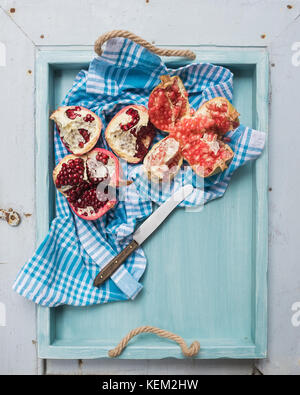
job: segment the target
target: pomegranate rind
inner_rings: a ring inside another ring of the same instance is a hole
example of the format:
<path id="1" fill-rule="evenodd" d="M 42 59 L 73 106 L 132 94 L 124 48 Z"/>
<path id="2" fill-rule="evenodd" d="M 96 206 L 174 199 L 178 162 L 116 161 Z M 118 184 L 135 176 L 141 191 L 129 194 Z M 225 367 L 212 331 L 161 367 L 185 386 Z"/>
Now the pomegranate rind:
<path id="1" fill-rule="evenodd" d="M 75 213 L 78 216 L 83 219 L 91 221 L 99 219 L 101 217 L 107 212 L 115 206 L 117 202 L 117 200 L 112 200 L 108 202 L 107 202 L 105 206 L 99 210 L 96 214 L 88 216 L 84 216 L 77 212 L 70 202 L 69 204 L 71 208 Z"/>
<path id="2" fill-rule="evenodd" d="M 178 141 L 172 137 L 167 136 L 167 137 L 161 140 L 155 144 L 153 146 L 144 159 L 143 165 L 143 169 L 147 175 L 149 179 L 156 182 L 169 181 L 173 179 L 180 169 L 182 165 L 183 161 L 183 157 L 181 153 L 180 145 Z M 157 171 L 155 167 L 151 163 L 151 159 L 152 155 L 156 152 L 159 147 L 170 140 L 174 140 L 178 144 L 178 148 L 170 158 L 166 161 L 162 161 L 157 167 L 164 166 L 164 165 L 168 167 L 172 164 L 171 170 L 161 171 Z"/>
<path id="3" fill-rule="evenodd" d="M 220 106 L 223 104 L 227 104 L 227 110 L 225 114 L 224 112 L 225 117 L 229 122 L 229 126 L 228 130 L 222 131 L 215 130 L 221 134 L 224 134 L 236 128 L 239 124 L 239 115 L 240 115 L 233 105 L 224 97 L 216 97 L 206 102 L 198 109 L 194 115 L 195 117 L 198 115 L 206 116 L 208 119 L 212 119 L 211 112 L 209 109 L 210 104 L 211 105 L 215 105 Z"/>
<path id="4" fill-rule="evenodd" d="M 176 76 L 171 77 L 168 75 L 160 75 L 161 83 L 156 86 L 152 91 L 149 97 L 148 107 L 150 120 L 154 126 L 161 130 L 165 132 L 169 132 L 170 128 L 174 127 L 176 121 L 182 118 L 190 115 L 190 106 L 188 100 L 188 95 L 180 77 Z M 166 91 L 168 88 L 173 86 L 174 82 L 176 82 L 180 92 L 181 98 L 186 102 L 181 109 L 181 115 L 179 118 L 175 118 L 174 111 L 174 105 L 171 101 L 169 97 L 166 98 L 169 103 L 172 114 L 170 123 L 163 128 L 156 118 L 157 113 L 156 109 L 153 109 L 152 106 L 153 101 L 155 101 L 154 97 L 157 91 L 160 90 Z"/>
<path id="5" fill-rule="evenodd" d="M 76 152 L 74 149 L 73 151 L 67 146 L 62 138 L 61 139 L 62 142 L 68 151 L 75 155 L 79 156 L 89 152 L 90 151 L 94 148 L 98 141 L 101 133 L 102 127 L 102 122 L 100 118 L 93 112 L 86 108 L 82 106 L 77 106 L 79 107 L 95 118 L 96 124 L 96 132 L 89 142 L 85 143 L 83 148 L 76 147 Z M 59 131 L 60 129 L 57 120 L 59 114 L 64 113 L 69 109 L 74 109 L 75 105 L 73 106 L 61 106 L 59 107 L 51 114 L 50 119 L 54 121 L 55 122 L 58 129 Z M 88 128 L 88 123 L 87 126 Z"/>
<path id="6" fill-rule="evenodd" d="M 119 185 L 120 179 L 119 181 L 120 167 L 119 162 L 116 156 L 111 152 L 105 149 L 99 148 L 95 148 L 90 152 L 81 156 L 74 155 L 72 154 L 65 157 L 60 161 L 53 171 L 53 181 L 56 186 L 56 180 L 59 173 L 61 169 L 63 164 L 68 162 L 68 160 L 81 158 L 86 161 L 89 157 L 92 154 L 100 152 L 109 156 L 114 160 L 115 166 L 115 172 L 111 177 L 109 185 L 115 187 Z M 98 212 L 93 215 L 85 216 L 76 211 L 73 205 L 68 201 L 68 203 L 74 213 L 81 218 L 86 220 L 90 220 L 90 221 L 99 219 L 101 217 L 108 211 L 116 205 L 117 201 L 114 199 L 109 201 L 101 208 L 100 208 Z M 63 194 L 66 197 L 68 197 L 66 193 L 63 192 L 61 188 L 57 188 L 59 192 Z M 121 180 L 125 184 L 125 180 Z"/>
<path id="7" fill-rule="evenodd" d="M 140 163 L 143 159 L 143 157 L 140 158 L 129 154 L 127 150 L 122 150 L 117 147 L 116 139 L 113 135 L 113 132 L 118 124 L 117 120 L 130 108 L 136 109 L 139 113 L 142 118 L 144 123 L 148 124 L 149 120 L 148 110 L 145 106 L 139 105 L 130 105 L 121 109 L 112 119 L 109 123 L 105 131 L 105 138 L 108 144 L 115 154 L 129 163 L 135 164 Z M 146 136 L 142 141 L 145 146 L 148 150 L 153 139 L 151 136 Z"/>

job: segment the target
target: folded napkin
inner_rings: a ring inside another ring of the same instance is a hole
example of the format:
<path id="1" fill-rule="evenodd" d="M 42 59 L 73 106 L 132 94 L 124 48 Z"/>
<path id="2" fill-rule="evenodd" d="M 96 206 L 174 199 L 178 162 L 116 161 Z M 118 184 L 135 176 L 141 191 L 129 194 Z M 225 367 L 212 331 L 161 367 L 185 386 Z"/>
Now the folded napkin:
<path id="1" fill-rule="evenodd" d="M 122 198 L 115 208 L 96 221 L 86 221 L 78 217 L 71 211 L 65 198 L 60 193 L 56 192 L 56 217 L 52 222 L 49 232 L 32 257 L 21 269 L 12 288 L 21 295 L 41 305 L 50 307 L 64 304 L 75 305 L 88 305 L 135 298 L 142 288 L 140 281 L 146 266 L 146 258 L 141 248 L 131 255 L 123 265 L 99 288 L 93 287 L 93 281 L 96 275 L 129 241 L 137 223 L 151 214 L 153 201 L 161 205 L 182 183 L 193 183 L 195 190 L 180 206 L 197 207 L 223 195 L 235 170 L 246 162 L 256 159 L 262 151 L 265 141 L 265 134 L 242 125 L 227 135 L 231 138 L 230 145 L 235 155 L 227 170 L 204 181 L 198 177 L 190 168 L 179 173 L 170 185 L 151 187 L 142 170 L 141 165 L 130 165 L 122 162 L 124 175 L 136 181 L 121 191 Z M 101 57 L 96 57 L 90 64 L 88 71 L 81 70 L 75 80 L 62 105 L 81 105 L 96 113 L 101 119 L 105 127 L 112 117 L 124 106 L 130 104 L 147 105 L 150 92 L 159 82 L 159 76 L 165 74 L 180 76 L 188 92 L 191 105 L 196 109 L 204 102 L 214 97 L 223 96 L 232 101 L 233 83 L 233 74 L 226 68 L 205 63 L 196 63 L 175 69 L 168 69 L 159 57 L 149 52 L 142 47 L 126 39 L 112 39 L 107 44 L 106 49 Z M 56 129 L 54 145 L 56 165 L 68 152 L 62 144 Z M 97 146 L 108 148 L 103 132 Z M 157 140 L 165 136 L 159 133 Z"/>

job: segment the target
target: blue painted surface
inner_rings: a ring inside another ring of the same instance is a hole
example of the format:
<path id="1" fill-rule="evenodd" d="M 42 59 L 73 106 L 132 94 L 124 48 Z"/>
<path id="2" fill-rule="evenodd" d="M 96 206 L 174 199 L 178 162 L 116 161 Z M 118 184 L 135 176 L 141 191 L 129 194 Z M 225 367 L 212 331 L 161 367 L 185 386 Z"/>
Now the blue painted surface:
<path id="1" fill-rule="evenodd" d="M 209 204 L 201 212 L 188 212 L 183 209 L 176 210 L 144 246 L 149 263 L 143 280 L 144 290 L 135 301 L 80 308 L 65 306 L 56 309 L 38 308 L 39 356 L 45 358 L 97 358 L 107 356 L 107 350 L 115 346 L 128 331 L 139 325 L 154 325 L 174 332 L 184 337 L 189 342 L 198 339 L 202 347 L 198 358 L 263 358 L 266 354 L 267 227 L 267 149 L 256 163 L 245 166 L 236 173 L 224 197 Z M 53 188 L 48 177 L 53 168 L 48 116 L 49 111 L 60 103 L 71 84 L 78 70 L 89 61 L 91 53 L 83 51 L 55 51 L 42 53 L 37 63 L 37 191 L 38 243 L 47 231 L 53 212 Z M 202 50 L 198 52 L 198 60 L 226 64 L 234 73 L 234 104 L 242 115 L 240 120 L 246 125 L 267 131 L 267 103 L 268 81 L 267 58 L 264 50 Z M 134 339 L 121 358 L 145 358 L 182 357 L 180 349 L 171 342 L 149 335 L 142 335 Z"/>

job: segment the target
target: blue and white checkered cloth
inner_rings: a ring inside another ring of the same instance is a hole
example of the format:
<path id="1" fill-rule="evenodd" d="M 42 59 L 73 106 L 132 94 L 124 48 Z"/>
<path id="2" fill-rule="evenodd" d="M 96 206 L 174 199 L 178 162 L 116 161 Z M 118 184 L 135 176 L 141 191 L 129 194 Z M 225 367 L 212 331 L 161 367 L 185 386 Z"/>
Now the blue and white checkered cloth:
<path id="1" fill-rule="evenodd" d="M 73 214 L 65 198 L 60 193 L 56 194 L 56 216 L 51 225 L 49 232 L 33 256 L 21 269 L 13 286 L 14 290 L 23 296 L 41 305 L 52 307 L 64 304 L 75 305 L 88 305 L 123 300 L 134 299 L 143 287 L 139 281 L 146 267 L 146 259 L 142 249 L 138 249 L 112 277 L 98 289 L 93 286 L 93 281 L 100 269 L 104 266 L 128 243 L 137 223 L 152 213 L 152 202 L 161 203 L 178 187 L 184 178 L 184 183 L 192 182 L 197 189 L 180 206 L 196 207 L 223 195 L 235 170 L 248 161 L 256 159 L 262 151 L 265 141 L 265 133 L 254 130 L 243 125 L 228 134 L 235 155 L 227 170 L 204 181 L 204 188 L 199 188 L 200 179 L 189 169 L 178 174 L 173 182 L 162 189 L 150 187 L 148 180 L 144 175 L 140 165 L 128 165 L 123 162 L 125 175 L 135 181 L 126 190 L 122 199 L 115 208 L 96 221 L 86 221 Z M 94 59 L 91 63 L 88 71 L 81 71 L 77 76 L 71 89 L 64 100 L 63 105 L 82 105 L 99 115 L 105 127 L 115 113 L 127 104 L 147 105 L 150 92 L 159 82 L 159 75 L 167 74 L 180 76 L 188 92 L 191 105 L 196 109 L 204 102 L 216 96 L 224 96 L 231 101 L 233 89 L 233 75 L 228 69 L 210 64 L 196 63 L 175 69 L 168 69 L 159 57 L 149 52 L 140 46 L 128 40 L 116 39 L 109 41 L 102 56 Z M 57 163 L 68 153 L 55 131 L 55 158 Z M 98 146 L 108 148 L 102 134 Z"/>

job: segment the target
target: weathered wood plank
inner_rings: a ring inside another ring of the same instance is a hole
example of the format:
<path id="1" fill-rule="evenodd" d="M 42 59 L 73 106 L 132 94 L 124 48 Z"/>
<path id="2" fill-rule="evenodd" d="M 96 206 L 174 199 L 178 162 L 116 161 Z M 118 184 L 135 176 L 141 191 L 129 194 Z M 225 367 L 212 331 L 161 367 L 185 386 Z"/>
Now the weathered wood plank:
<path id="1" fill-rule="evenodd" d="M 4 221 L 0 221 L 0 302 L 6 306 L 6 326 L 0 326 L 0 374 L 34 374 L 37 370 L 36 348 L 35 341 L 35 306 L 17 295 L 11 288 L 17 273 L 21 266 L 33 251 L 35 236 L 34 219 L 34 188 L 35 184 L 34 171 L 34 68 L 35 48 L 4 12 L 0 9 L 1 40 L 6 50 L 6 60 L 4 65 L 0 66 L 0 80 L 1 92 L 0 96 L 1 128 L 1 136 L 0 153 L 1 161 L 0 184 L 0 208 L 7 208 L 11 207 L 20 213 L 22 220 L 21 224 L 15 228 L 9 227 Z"/>
<path id="2" fill-rule="evenodd" d="M 150 41 L 154 41 L 161 45 L 213 45 L 252 46 L 267 45 L 274 40 L 299 13 L 300 6 L 298 1 L 293 1 L 293 9 L 288 9 L 285 2 L 278 0 L 247 0 L 243 1 L 203 0 L 189 0 L 188 5 L 183 2 L 171 0 L 128 1 L 119 0 L 109 1 L 105 0 L 89 1 L 53 0 L 47 4 L 38 0 L 15 0 L 13 4 L 16 11 L 11 16 L 15 20 L 37 45 L 92 45 L 99 34 L 115 29 L 126 29 L 132 31 Z M 12 6 L 10 0 L 1 0 L 0 4 L 8 11 Z M 38 15 L 33 24 L 33 15 Z"/>

